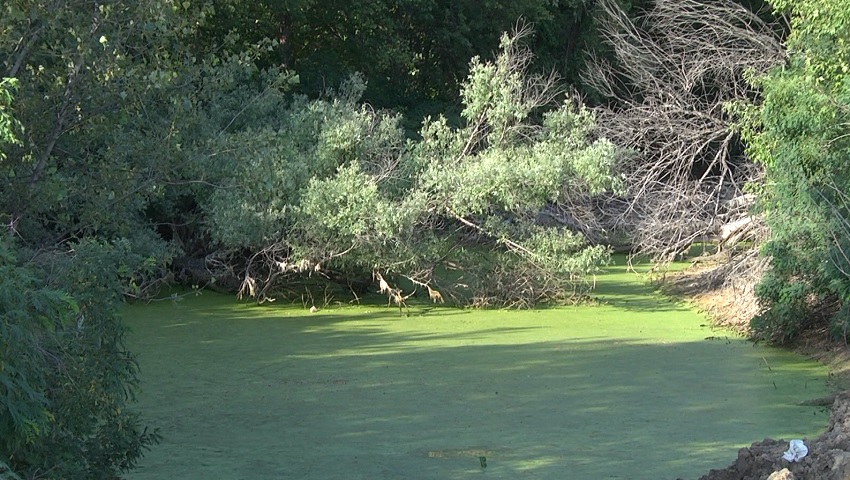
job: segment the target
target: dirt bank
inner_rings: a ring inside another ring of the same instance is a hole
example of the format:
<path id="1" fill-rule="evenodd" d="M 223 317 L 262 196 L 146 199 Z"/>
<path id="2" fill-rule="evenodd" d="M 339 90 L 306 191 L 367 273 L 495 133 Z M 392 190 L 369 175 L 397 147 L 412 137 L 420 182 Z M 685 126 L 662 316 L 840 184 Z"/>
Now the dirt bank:
<path id="1" fill-rule="evenodd" d="M 804 439 L 809 452 L 804 458 L 796 462 L 790 462 L 782 458 L 783 454 L 789 447 L 789 439 L 766 439 L 741 449 L 736 460 L 728 467 L 722 470 L 713 470 L 699 480 L 801 480 L 806 479 L 829 480 L 850 480 L 850 392 L 845 392 L 838 395 L 834 401 L 828 429 L 825 433 L 813 439 Z"/>
<path id="2" fill-rule="evenodd" d="M 788 347 L 827 366 L 829 370 L 829 384 L 838 391 L 845 390 L 818 404 L 832 405 L 829 426 L 826 432 L 814 439 L 803 439 L 808 448 L 808 455 L 797 463 L 784 460 L 783 455 L 789 448 L 789 439 L 765 439 L 740 450 L 734 462 L 725 469 L 711 471 L 699 480 L 850 480 L 850 389 L 850 351 L 846 344 L 831 339 L 826 325 L 813 327 L 797 338 L 794 344 Z M 686 298 L 711 318 L 714 325 L 733 330 L 745 336 L 749 334 L 749 321 L 758 309 L 753 290 L 753 278 L 746 278 L 739 282 L 721 281 L 710 270 L 684 272 L 667 278 L 663 289 L 669 294 Z"/>

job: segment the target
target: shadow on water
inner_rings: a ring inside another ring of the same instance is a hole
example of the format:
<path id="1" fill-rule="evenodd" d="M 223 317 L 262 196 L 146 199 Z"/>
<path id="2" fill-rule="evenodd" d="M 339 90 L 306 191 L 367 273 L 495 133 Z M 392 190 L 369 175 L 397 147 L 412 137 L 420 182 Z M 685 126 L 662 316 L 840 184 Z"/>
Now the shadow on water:
<path id="1" fill-rule="evenodd" d="M 594 294 L 602 303 L 630 311 L 689 311 L 689 308 L 680 302 L 657 293 L 650 287 L 640 287 L 636 289 L 634 283 L 607 279 L 603 276 L 598 282 Z"/>
<path id="2" fill-rule="evenodd" d="M 626 259 L 619 255 L 615 260 L 617 264 L 606 269 L 596 280 L 596 287 L 593 292 L 594 296 L 604 303 L 610 305 L 630 311 L 679 311 L 686 312 L 690 309 L 681 302 L 658 293 L 654 286 L 646 281 L 646 274 L 651 266 L 645 264 L 633 265 L 636 271 L 626 271 Z M 675 268 L 683 268 L 683 265 L 674 265 Z"/>
<path id="3" fill-rule="evenodd" d="M 221 478 L 422 479 L 461 479 L 476 474 L 491 478 L 652 479 L 694 478 L 707 469 L 724 465 L 742 445 L 767 436 L 788 438 L 816 434 L 825 426 L 828 414 L 815 408 L 794 406 L 798 401 L 826 394 L 824 370 L 776 350 L 754 347 L 738 339 L 702 340 L 712 332 L 696 326 L 703 320 L 676 304 L 651 307 L 616 283 L 604 286 L 615 300 L 607 306 L 525 312 L 473 311 L 442 309 L 420 316 L 401 317 L 395 309 L 361 307 L 306 313 L 301 308 L 234 305 L 233 299 L 212 295 L 179 303 L 128 308 L 127 317 L 134 331 L 130 348 L 138 354 L 144 377 L 139 407 L 150 424 L 161 429 L 164 439 L 128 478 L 136 480 Z M 640 310 L 628 318 L 622 317 L 624 308 Z M 649 324 L 660 317 L 658 329 Z"/>

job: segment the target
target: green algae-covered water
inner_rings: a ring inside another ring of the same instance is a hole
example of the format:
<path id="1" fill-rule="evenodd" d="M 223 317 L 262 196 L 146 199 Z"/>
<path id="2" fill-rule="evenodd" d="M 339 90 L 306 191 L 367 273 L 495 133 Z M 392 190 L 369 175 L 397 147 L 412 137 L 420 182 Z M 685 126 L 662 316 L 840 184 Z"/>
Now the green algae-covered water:
<path id="1" fill-rule="evenodd" d="M 704 326 L 706 319 L 684 305 L 656 295 L 637 276 L 617 270 L 599 278 L 600 305 L 526 311 L 476 311 L 445 308 L 429 310 L 413 307 L 411 317 L 401 317 L 396 309 L 380 307 L 336 307 L 311 314 L 300 305 L 258 306 L 236 302 L 233 297 L 211 294 L 125 309 L 132 330 L 130 349 L 138 354 L 143 377 L 138 406 L 148 424 L 161 430 L 163 442 L 151 450 L 128 479 L 467 479 L 657 479 L 696 478 L 709 469 L 723 467 L 734 459 L 738 448 L 762 438 L 803 438 L 821 433 L 829 418 L 822 408 L 795 406 L 802 400 L 827 395 L 825 368 L 783 351 L 754 345 Z"/>

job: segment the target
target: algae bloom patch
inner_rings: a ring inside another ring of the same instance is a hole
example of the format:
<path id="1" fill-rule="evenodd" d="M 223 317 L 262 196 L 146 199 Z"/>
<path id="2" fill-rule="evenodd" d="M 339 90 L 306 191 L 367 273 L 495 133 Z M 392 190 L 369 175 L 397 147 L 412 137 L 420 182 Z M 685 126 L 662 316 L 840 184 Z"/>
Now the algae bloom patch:
<path id="1" fill-rule="evenodd" d="M 357 307 L 325 308 L 312 315 L 302 305 L 258 307 L 237 304 L 232 297 L 207 294 L 175 304 L 165 302 L 127 308 L 124 313 L 133 331 L 128 347 L 138 355 L 142 381 L 138 409 L 152 426 L 161 428 L 163 443 L 153 448 L 127 480 L 235 478 L 269 479 L 292 478 L 350 479 L 355 478 L 462 479 L 485 472 L 489 479 L 561 478 L 592 479 L 639 472 L 633 479 L 694 478 L 734 457 L 738 449 L 758 438 L 810 438 L 821 432 L 829 419 L 821 407 L 798 404 L 807 399 L 828 396 L 826 369 L 788 353 L 752 344 L 705 327 L 706 319 L 688 307 L 657 296 L 635 276 L 623 273 L 599 277 L 599 304 L 528 311 L 474 311 L 440 307 L 405 317 L 389 309 Z"/>

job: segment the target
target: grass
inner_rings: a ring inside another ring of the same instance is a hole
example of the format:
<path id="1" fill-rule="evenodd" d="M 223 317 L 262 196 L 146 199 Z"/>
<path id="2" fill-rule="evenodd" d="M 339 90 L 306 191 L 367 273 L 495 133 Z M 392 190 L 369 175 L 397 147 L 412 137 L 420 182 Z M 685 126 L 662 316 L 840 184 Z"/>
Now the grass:
<path id="1" fill-rule="evenodd" d="M 684 305 L 657 295 L 638 277 L 619 266 L 598 280 L 599 305 L 520 311 L 479 311 L 412 306 L 409 318 L 381 305 L 330 308 L 311 314 L 300 304 L 259 306 L 208 293 L 196 298 L 126 308 L 126 317 L 134 331 L 129 348 L 139 354 L 143 382 L 138 405 L 150 425 L 160 428 L 165 440 L 152 450 L 128 479 L 248 479 L 312 478 L 331 479 L 458 479 L 476 475 L 508 479 L 695 478 L 732 460 L 739 447 L 765 437 L 800 438 L 820 433 L 829 418 L 821 408 L 795 406 L 797 402 L 827 394 L 826 369 L 783 351 L 754 345 L 704 325 L 705 319 Z"/>

